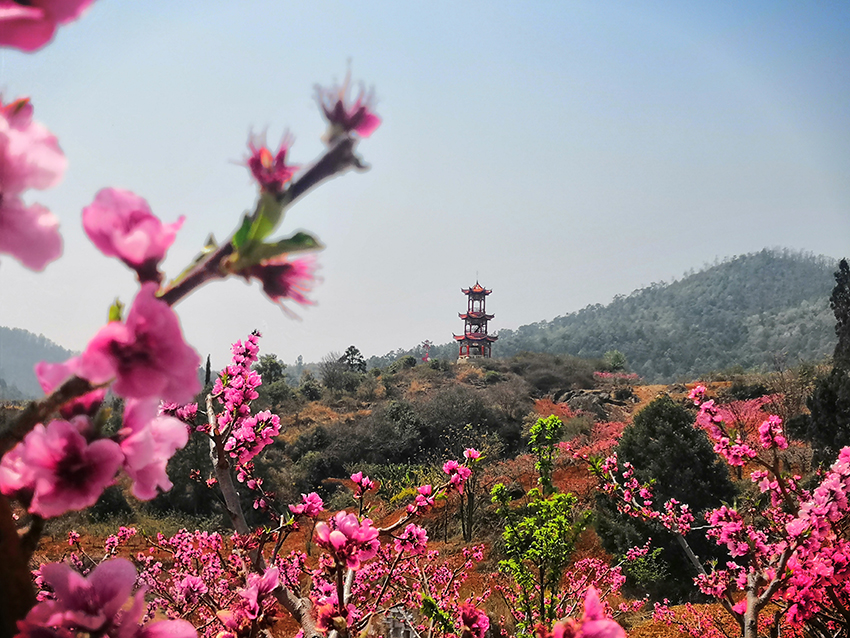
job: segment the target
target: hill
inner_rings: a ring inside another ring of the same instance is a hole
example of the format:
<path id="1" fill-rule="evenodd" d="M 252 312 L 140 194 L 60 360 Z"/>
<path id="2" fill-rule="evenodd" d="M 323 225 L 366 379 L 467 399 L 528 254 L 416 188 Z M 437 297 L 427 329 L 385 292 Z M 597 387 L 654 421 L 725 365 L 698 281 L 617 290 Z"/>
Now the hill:
<path id="1" fill-rule="evenodd" d="M 42 335 L 36 335 L 24 329 L 0 327 L 0 399 L 26 399 L 38 397 L 43 393 L 33 370 L 34 365 L 40 361 L 57 362 L 66 360 L 75 354 L 51 341 Z"/>
<path id="2" fill-rule="evenodd" d="M 768 370 L 778 357 L 792 364 L 799 360 L 821 359 L 831 354 L 835 344 L 834 318 L 828 304 L 836 261 L 786 250 L 764 250 L 760 252 L 734 257 L 670 283 L 658 283 L 614 299 L 609 305 L 591 305 L 577 312 L 510 330 L 502 329 L 493 350 L 493 357 L 509 357 L 523 351 L 598 357 L 611 350 L 621 351 L 628 359 L 628 368 L 653 383 L 692 378 L 734 366 Z M 454 359 L 458 350 L 453 342 L 431 348 L 432 357 Z M 405 353 L 399 351 L 369 361 L 372 366 L 381 366 Z"/>

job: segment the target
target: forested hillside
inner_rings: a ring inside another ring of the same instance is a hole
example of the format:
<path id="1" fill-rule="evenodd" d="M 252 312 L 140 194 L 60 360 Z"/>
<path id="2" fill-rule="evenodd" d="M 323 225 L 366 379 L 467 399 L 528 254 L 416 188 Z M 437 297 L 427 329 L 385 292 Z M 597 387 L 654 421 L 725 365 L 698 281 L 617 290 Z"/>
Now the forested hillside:
<path id="1" fill-rule="evenodd" d="M 24 329 L 0 327 L 0 399 L 12 399 L 33 398 L 39 396 L 42 392 L 33 370 L 34 365 L 40 361 L 56 362 L 65 360 L 72 356 L 72 352 L 54 343 L 42 335 L 36 335 Z"/>
<path id="2" fill-rule="evenodd" d="M 628 359 L 628 368 L 650 381 L 662 382 L 688 378 L 737 365 L 747 368 L 770 367 L 778 355 L 791 364 L 800 359 L 818 359 L 830 355 L 835 345 L 834 320 L 828 302 L 837 261 L 784 250 L 764 250 L 760 252 L 732 258 L 671 283 L 659 283 L 616 298 L 608 306 L 594 305 L 577 312 L 510 330 L 502 329 L 493 350 L 493 357 L 508 357 L 523 351 L 598 357 L 611 350 L 621 351 Z M 431 356 L 448 359 L 458 356 L 454 342 L 431 348 Z M 369 361 L 378 366 L 404 353 L 399 352 Z M 491 307 L 498 319 L 499 309 L 495 298 Z"/>

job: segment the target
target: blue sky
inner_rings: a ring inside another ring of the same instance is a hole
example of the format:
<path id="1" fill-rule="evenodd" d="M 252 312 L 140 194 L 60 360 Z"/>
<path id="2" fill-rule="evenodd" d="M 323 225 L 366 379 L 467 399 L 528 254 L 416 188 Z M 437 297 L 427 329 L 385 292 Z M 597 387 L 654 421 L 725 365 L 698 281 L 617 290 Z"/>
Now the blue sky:
<path id="1" fill-rule="evenodd" d="M 25 328 L 80 350 L 104 320 L 112 298 L 133 299 L 134 277 L 119 263 L 101 256 L 81 232 L 80 211 L 103 186 L 127 188 L 146 198 L 163 221 L 188 217 L 164 267 L 172 277 L 193 257 L 210 231 L 224 239 L 256 196 L 242 161 L 248 132 L 266 129 L 273 142 L 288 128 L 296 137 L 292 158 L 306 165 L 320 152 L 323 125 L 312 98 L 314 85 L 343 79 L 349 58 L 355 78 L 375 87 L 383 126 L 359 147 L 371 171 L 344 175 L 314 192 L 291 209 L 282 234 L 301 228 L 314 232 L 328 247 L 319 256 L 322 281 L 312 293 L 317 305 L 298 310 L 301 321 L 290 320 L 255 287 L 236 280 L 210 285 L 177 306 L 188 341 L 220 367 L 226 361 L 229 343 L 257 327 L 266 335 L 261 346 L 291 363 L 300 353 L 308 361 L 354 344 L 368 356 L 429 339 L 442 344 L 463 328 L 456 313 L 465 307 L 461 289 L 479 280 L 494 291 L 488 301 L 495 328 L 509 328 L 571 312 L 732 255 L 778 246 L 838 257 L 850 254 L 850 5 L 843 3 L 739 2 L 430 2 L 180 2 L 99 0 L 80 21 L 62 29 L 52 44 L 36 54 L 0 51 L 0 86 L 6 99 L 29 94 L 39 119 L 59 137 L 70 166 L 60 187 L 28 197 L 49 206 L 61 219 L 66 255 L 41 274 L 29 273 L 8 257 L 0 258 L 0 325 Z"/>

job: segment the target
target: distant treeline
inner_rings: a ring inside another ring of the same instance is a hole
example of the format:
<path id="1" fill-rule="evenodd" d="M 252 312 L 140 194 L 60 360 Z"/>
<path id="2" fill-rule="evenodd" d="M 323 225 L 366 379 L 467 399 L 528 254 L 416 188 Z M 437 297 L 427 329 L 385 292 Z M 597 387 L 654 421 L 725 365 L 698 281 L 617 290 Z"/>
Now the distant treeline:
<path id="1" fill-rule="evenodd" d="M 838 260 L 788 250 L 766 249 L 760 252 L 731 258 L 671 283 L 656 283 L 625 296 L 618 296 L 608 305 L 597 304 L 554 319 L 522 326 L 515 330 L 502 329 L 493 350 L 493 357 L 509 357 L 524 351 L 574 355 L 582 357 L 600 357 L 607 351 L 618 350 L 627 357 L 628 369 L 655 383 L 695 378 L 708 372 L 738 366 L 750 369 L 769 369 L 779 358 L 790 364 L 827 357 L 835 347 L 834 319 L 828 301 Z M 369 367 L 382 367 L 405 355 L 423 356 L 420 347 L 368 359 Z M 431 358 L 456 359 L 458 347 L 452 342 L 430 348 Z"/>

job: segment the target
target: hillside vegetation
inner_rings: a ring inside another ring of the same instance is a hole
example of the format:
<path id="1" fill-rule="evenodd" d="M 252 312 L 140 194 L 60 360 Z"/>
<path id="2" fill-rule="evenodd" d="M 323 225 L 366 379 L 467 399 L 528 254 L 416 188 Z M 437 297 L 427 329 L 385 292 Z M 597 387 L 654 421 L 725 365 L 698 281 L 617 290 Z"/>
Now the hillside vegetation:
<path id="1" fill-rule="evenodd" d="M 41 395 L 42 391 L 33 370 L 34 365 L 40 361 L 55 362 L 63 361 L 73 356 L 72 352 L 56 344 L 42 335 L 36 335 L 24 329 L 0 327 L 0 399 L 8 399 L 12 400 L 30 398 L 34 398 Z"/>
<path id="2" fill-rule="evenodd" d="M 617 350 L 625 354 L 629 369 L 650 382 L 669 382 L 693 378 L 737 365 L 745 369 L 771 369 L 777 357 L 792 365 L 799 360 L 817 360 L 830 355 L 835 346 L 834 319 L 828 303 L 836 261 L 786 250 L 765 250 L 761 252 L 735 257 L 671 283 L 659 283 L 616 298 L 606 306 L 597 304 L 554 319 L 522 326 L 515 330 L 502 329 L 493 350 L 493 357 L 510 357 L 522 351 L 572 355 L 582 357 L 601 357 L 606 351 Z M 458 355 L 455 343 L 448 343 L 431 349 L 431 357 L 453 359 Z M 383 357 L 373 357 L 369 364 L 377 367 L 411 351 L 399 351 Z M 498 304 L 495 298 L 491 307 L 498 317 Z"/>

